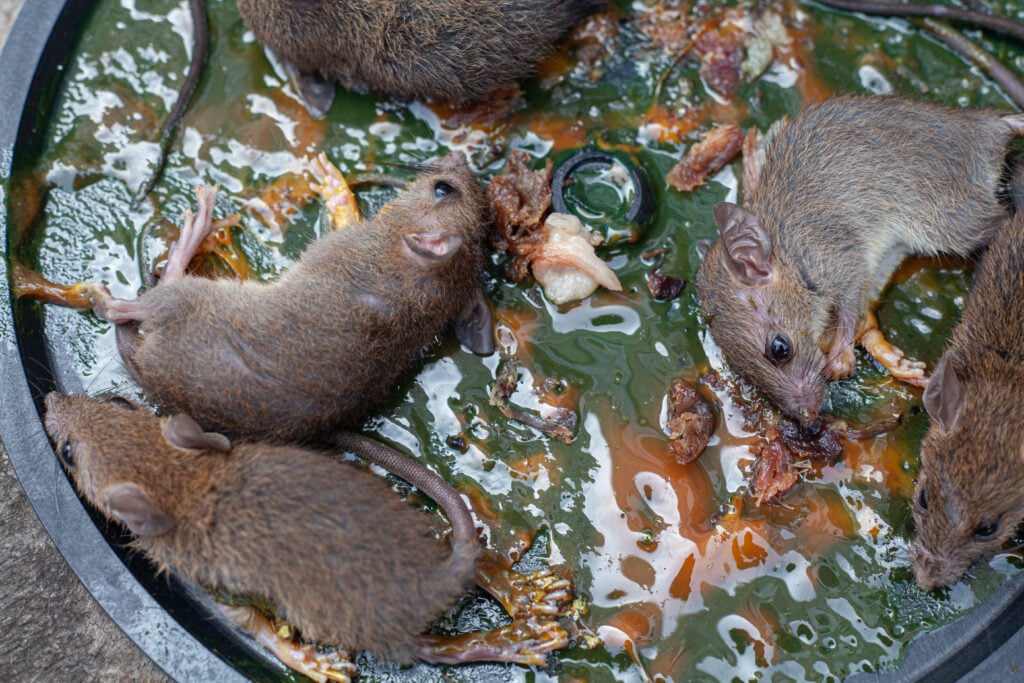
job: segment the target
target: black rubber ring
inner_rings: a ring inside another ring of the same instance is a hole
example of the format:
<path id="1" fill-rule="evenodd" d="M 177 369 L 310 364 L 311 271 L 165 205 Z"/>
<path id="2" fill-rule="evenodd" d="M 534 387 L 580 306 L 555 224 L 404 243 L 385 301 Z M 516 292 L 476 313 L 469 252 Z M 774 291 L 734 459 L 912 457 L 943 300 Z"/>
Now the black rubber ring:
<path id="1" fill-rule="evenodd" d="M 578 151 L 559 165 L 552 177 L 552 205 L 555 212 L 570 213 L 564 194 L 568 181 L 575 172 L 589 168 L 610 168 L 616 161 L 622 164 L 626 169 L 634 189 L 634 196 L 626 216 L 626 222 L 641 224 L 653 214 L 655 204 L 653 194 L 645 172 L 635 163 L 599 149 L 586 148 Z"/>

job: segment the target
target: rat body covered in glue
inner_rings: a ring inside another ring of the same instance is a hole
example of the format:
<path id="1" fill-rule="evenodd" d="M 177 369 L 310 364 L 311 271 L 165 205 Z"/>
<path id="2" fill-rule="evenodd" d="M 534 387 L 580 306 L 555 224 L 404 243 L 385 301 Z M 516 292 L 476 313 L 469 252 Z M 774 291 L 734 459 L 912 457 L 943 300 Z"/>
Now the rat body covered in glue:
<path id="1" fill-rule="evenodd" d="M 93 310 L 118 325 L 119 349 L 130 372 L 153 401 L 166 411 L 191 414 L 205 427 L 231 436 L 279 442 L 327 442 L 340 429 L 354 428 L 388 396 L 401 373 L 411 366 L 421 349 L 439 339 L 451 325 L 462 343 L 483 354 L 493 351 L 491 317 L 481 284 L 485 200 L 478 182 L 461 153 L 453 153 L 426 168 L 411 185 L 374 217 L 324 235 L 309 245 L 301 258 L 273 283 L 205 279 L 185 274 L 186 266 L 210 228 L 215 189 L 199 188 L 199 212 L 187 218 L 180 238 L 171 249 L 161 282 L 132 301 L 99 296 Z"/>
<path id="2" fill-rule="evenodd" d="M 1009 212 L 997 199 L 1008 142 L 1024 131 L 1024 117 L 991 110 L 954 109 L 893 96 L 844 96 L 806 107 L 790 122 L 783 124 L 768 145 L 755 188 L 748 188 L 743 207 L 722 201 L 713 210 L 720 236 L 706 252 L 695 282 L 713 336 L 732 366 L 770 396 L 781 409 L 807 423 L 814 423 L 823 403 L 826 381 L 850 376 L 855 366 L 854 342 L 885 347 L 885 354 L 870 350 L 899 379 L 923 386 L 924 365 L 907 360 L 898 349 L 883 344 L 869 308 L 898 264 L 909 254 L 969 254 L 993 239 Z"/>
<path id="3" fill-rule="evenodd" d="M 962 317 L 926 388 L 924 402 L 932 424 L 921 445 L 921 469 L 917 478 L 913 510 L 916 532 L 912 553 L 913 570 L 918 584 L 927 590 L 957 581 L 974 561 L 998 550 L 1024 519 L 1024 414 L 1021 403 L 1024 392 L 1024 213 L 1018 212 L 984 254 L 965 302 Z"/>
<path id="4" fill-rule="evenodd" d="M 204 432 L 185 414 L 160 419 L 125 400 L 49 394 L 45 426 L 56 444 L 57 452 L 82 495 L 109 518 L 126 525 L 137 537 L 133 544 L 164 571 L 170 571 L 205 588 L 267 601 L 281 617 L 299 628 L 305 637 L 358 650 L 367 650 L 397 662 L 408 663 L 419 655 L 418 637 L 471 587 L 480 546 L 470 534 L 454 534 L 451 551 L 433 537 L 429 516 L 401 500 L 382 478 L 309 449 L 253 443 L 232 444 L 220 434 Z M 469 518 L 465 507 L 455 512 Z"/>

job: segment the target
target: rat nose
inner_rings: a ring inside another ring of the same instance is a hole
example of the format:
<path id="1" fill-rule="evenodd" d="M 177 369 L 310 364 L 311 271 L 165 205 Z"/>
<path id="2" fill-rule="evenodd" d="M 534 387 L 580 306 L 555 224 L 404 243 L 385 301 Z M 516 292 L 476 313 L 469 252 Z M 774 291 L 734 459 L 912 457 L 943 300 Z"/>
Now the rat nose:
<path id="1" fill-rule="evenodd" d="M 811 434 L 815 434 L 821 430 L 822 422 L 818 414 L 817 409 L 805 408 L 800 411 L 799 417 L 803 428 Z"/>
<path id="2" fill-rule="evenodd" d="M 467 156 L 461 151 L 453 151 L 444 157 L 440 163 L 440 165 L 445 171 L 468 166 Z"/>

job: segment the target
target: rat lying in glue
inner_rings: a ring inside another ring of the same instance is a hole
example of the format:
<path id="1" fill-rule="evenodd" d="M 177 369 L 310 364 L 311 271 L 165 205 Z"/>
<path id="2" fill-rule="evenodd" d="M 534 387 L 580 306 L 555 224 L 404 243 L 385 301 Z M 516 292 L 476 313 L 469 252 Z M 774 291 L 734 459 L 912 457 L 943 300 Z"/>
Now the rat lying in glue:
<path id="1" fill-rule="evenodd" d="M 215 189 L 198 188 L 199 210 L 187 216 L 178 241 L 172 246 L 160 282 L 134 300 L 114 299 L 103 286 L 87 283 L 67 287 L 65 305 L 89 308 L 117 325 L 118 349 L 130 373 L 163 412 L 194 415 L 199 429 L 225 434 L 217 441 L 238 438 L 292 446 L 303 443 L 346 448 L 432 495 L 441 491 L 450 497 L 438 501 L 453 519 L 470 514 L 458 494 L 413 460 L 377 442 L 342 430 L 354 428 L 389 394 L 399 375 L 413 364 L 421 348 L 437 339 L 450 324 L 463 342 L 482 354 L 494 350 L 490 312 L 480 284 L 485 203 L 480 186 L 461 152 L 425 167 L 415 181 L 372 219 L 344 225 L 312 243 L 295 265 L 273 283 L 205 279 L 186 274 L 189 262 L 211 227 Z M 504 590 L 511 613 L 538 612 L 529 620 L 515 620 L 493 640 L 466 643 L 476 658 L 542 664 L 545 652 L 566 646 L 569 636 L 556 620 L 570 612 L 571 586 L 551 583 L 546 573 L 518 574 L 497 558 L 487 556 L 476 562 L 478 582 L 497 593 Z M 352 195 L 341 190 L 340 173 L 322 155 L 318 164 L 330 216 L 352 215 Z M 454 646 L 451 659 L 431 661 L 467 661 Z"/>
<path id="2" fill-rule="evenodd" d="M 404 665 L 418 659 L 438 663 L 501 661 L 543 665 L 548 652 L 566 646 L 568 636 L 556 620 L 572 598 L 570 582 L 546 569 L 529 576 L 491 570 L 477 580 L 508 610 L 514 621 L 493 631 L 451 636 L 423 635 L 430 624 L 454 606 L 480 570 L 480 547 L 472 517 L 456 491 L 424 466 L 394 452 L 373 459 L 419 487 L 444 509 L 451 524 L 451 550 L 433 538 L 429 516 L 400 500 L 384 479 L 309 448 L 231 441 L 219 433 L 206 432 L 185 414 L 159 418 L 120 397 L 97 398 L 48 394 L 46 424 L 60 458 L 82 496 L 108 518 L 126 526 L 137 536 L 133 544 L 161 570 L 230 597 L 234 606 L 220 609 L 290 667 L 316 680 L 347 681 L 355 669 L 344 650 L 333 654 L 283 638 L 253 603 L 267 606 L 279 618 L 298 628 L 303 638 L 355 652 L 364 650 Z M 345 435 L 343 444 L 364 450 L 390 450 L 359 435 Z"/>
<path id="3" fill-rule="evenodd" d="M 991 110 L 954 109 L 892 96 L 844 96 L 806 107 L 793 120 L 771 130 L 762 160 L 745 159 L 756 166 L 743 206 L 721 201 L 713 210 L 721 238 L 707 247 L 695 284 L 712 334 L 731 365 L 766 393 L 784 411 L 808 425 L 816 424 L 827 382 L 852 375 L 855 366 L 854 345 L 857 341 L 896 378 L 919 387 L 926 383 L 924 367 L 884 341 L 869 308 L 898 264 L 909 254 L 969 254 L 991 241 L 1009 213 L 998 199 L 1007 145 L 1013 137 L 1024 133 L 1024 117 Z"/>
<path id="4" fill-rule="evenodd" d="M 462 153 L 453 153 L 424 169 L 415 181 L 371 219 L 345 225 L 312 242 L 295 264 L 273 283 L 188 276 L 187 266 L 210 230 L 216 190 L 210 187 L 197 188 L 198 211 L 187 216 L 178 241 L 172 246 L 158 284 L 135 299 L 115 299 L 100 285 L 87 285 L 89 303 L 98 315 L 117 325 L 118 348 L 130 374 L 161 409 L 193 415 L 203 427 L 236 437 L 285 443 L 328 443 L 338 430 L 354 428 L 389 395 L 399 376 L 413 364 L 421 348 L 437 340 L 449 326 L 472 351 L 488 355 L 494 348 L 491 314 L 481 286 L 485 200 L 478 182 Z M 355 201 L 351 195 L 333 194 L 331 180 L 335 171 L 322 156 L 329 216 L 342 213 L 335 200 Z"/>

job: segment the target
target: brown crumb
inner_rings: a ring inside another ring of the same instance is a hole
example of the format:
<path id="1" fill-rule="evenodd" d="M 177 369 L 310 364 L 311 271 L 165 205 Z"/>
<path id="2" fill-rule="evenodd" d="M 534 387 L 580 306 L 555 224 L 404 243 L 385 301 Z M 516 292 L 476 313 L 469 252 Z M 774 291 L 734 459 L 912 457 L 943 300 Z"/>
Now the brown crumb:
<path id="1" fill-rule="evenodd" d="M 716 127 L 706 133 L 701 141 L 691 146 L 686 155 L 666 176 L 666 183 L 680 191 L 690 191 L 702 185 L 709 176 L 719 171 L 737 155 L 743 146 L 745 137 L 739 126 L 734 123 Z"/>
<path id="2" fill-rule="evenodd" d="M 678 379 L 669 387 L 668 398 L 668 412 L 667 427 L 669 439 L 668 450 L 681 465 L 688 463 L 699 457 L 706 447 L 715 429 L 715 417 L 709 403 L 692 384 L 683 379 Z"/>
<path id="3" fill-rule="evenodd" d="M 505 174 L 493 177 L 486 191 L 487 198 L 491 206 L 494 228 L 491 237 L 492 246 L 500 253 L 509 253 L 512 257 L 505 267 L 505 275 L 511 281 L 518 282 L 526 278 L 533 253 L 545 240 L 544 217 L 551 205 L 551 177 L 553 166 L 552 161 L 547 159 L 545 169 L 534 171 L 527 167 L 530 157 L 526 152 L 512 151 L 508 157 Z"/>

